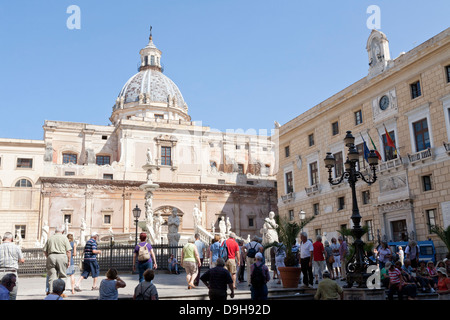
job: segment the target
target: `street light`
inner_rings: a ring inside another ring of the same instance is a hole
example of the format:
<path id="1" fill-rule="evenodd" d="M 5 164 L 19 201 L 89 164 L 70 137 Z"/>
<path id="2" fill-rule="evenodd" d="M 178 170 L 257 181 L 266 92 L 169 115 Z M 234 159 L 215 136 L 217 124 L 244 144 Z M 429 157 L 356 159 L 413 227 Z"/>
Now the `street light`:
<path id="1" fill-rule="evenodd" d="M 378 158 L 373 149 L 370 151 L 367 159 L 373 174 L 371 178 L 367 178 L 360 172 L 356 168 L 356 164 L 359 159 L 359 154 L 354 144 L 355 139 L 351 133 L 351 131 L 347 131 L 344 141 L 345 145 L 348 149 L 347 159 L 344 165 L 345 170 L 336 182 L 332 177 L 332 168 L 336 166 L 336 161 L 331 152 L 327 152 L 324 162 L 329 174 L 328 180 L 331 185 L 339 185 L 345 178 L 351 187 L 352 195 L 352 214 L 351 218 L 353 223 L 352 234 L 355 240 L 353 245 L 355 249 L 346 266 L 347 276 L 347 287 L 352 287 L 354 281 L 358 282 L 358 287 L 366 287 L 367 278 L 371 275 L 367 273 L 367 267 L 371 263 L 364 251 L 364 243 L 361 238 L 364 233 L 363 229 L 360 224 L 361 218 L 357 202 L 356 191 L 356 182 L 360 179 L 370 185 L 374 183 L 377 179 L 376 172 L 376 166 L 378 163 Z"/>
<path id="2" fill-rule="evenodd" d="M 306 214 L 302 209 L 299 213 L 300 220 L 304 220 L 306 218 Z"/>
<path id="3" fill-rule="evenodd" d="M 304 212 L 301 208 L 301 211 L 299 213 L 300 223 L 302 226 L 301 232 L 302 231 L 303 233 L 303 221 L 305 220 L 306 216 L 305 210 Z"/>
<path id="4" fill-rule="evenodd" d="M 137 238 L 138 226 L 139 218 L 141 214 L 141 209 L 140 209 L 137 204 L 136 206 L 132 211 L 133 215 L 135 219 L 136 228 L 135 241 L 135 247 L 137 244 Z"/>

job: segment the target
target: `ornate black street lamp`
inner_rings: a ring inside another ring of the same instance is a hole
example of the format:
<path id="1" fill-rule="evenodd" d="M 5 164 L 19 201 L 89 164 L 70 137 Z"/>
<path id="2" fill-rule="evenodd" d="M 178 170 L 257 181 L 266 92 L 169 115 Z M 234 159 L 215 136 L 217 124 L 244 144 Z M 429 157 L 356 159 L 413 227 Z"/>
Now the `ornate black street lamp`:
<path id="1" fill-rule="evenodd" d="M 326 169 L 328 167 L 329 176 L 328 180 L 331 185 L 339 185 L 345 178 L 348 182 L 352 192 L 352 214 L 351 218 L 353 223 L 352 234 L 355 240 L 353 244 L 354 252 L 346 264 L 347 279 L 347 283 L 346 287 L 351 288 L 354 282 L 358 282 L 358 287 L 366 287 L 367 278 L 372 274 L 367 274 L 367 269 L 368 265 L 373 264 L 364 251 L 364 243 L 361 238 L 364 233 L 363 229 L 360 224 L 361 218 L 357 202 L 356 191 L 356 182 L 360 179 L 370 185 L 374 183 L 377 179 L 376 172 L 376 166 L 378 163 L 378 158 L 374 150 L 370 150 L 368 157 L 368 161 L 373 174 L 371 179 L 367 179 L 363 174 L 356 169 L 356 164 L 359 159 L 359 154 L 354 144 L 355 139 L 351 133 L 351 131 L 347 131 L 344 141 L 345 145 L 348 149 L 347 159 L 345 163 L 345 170 L 336 182 L 332 177 L 332 168 L 336 166 L 336 161 L 332 153 L 328 152 L 324 160 Z"/>
<path id="2" fill-rule="evenodd" d="M 141 214 L 141 209 L 140 209 L 137 204 L 136 207 L 132 210 L 134 218 L 135 218 L 136 229 L 135 238 L 135 247 L 137 244 L 137 238 L 138 226 L 139 218 Z"/>

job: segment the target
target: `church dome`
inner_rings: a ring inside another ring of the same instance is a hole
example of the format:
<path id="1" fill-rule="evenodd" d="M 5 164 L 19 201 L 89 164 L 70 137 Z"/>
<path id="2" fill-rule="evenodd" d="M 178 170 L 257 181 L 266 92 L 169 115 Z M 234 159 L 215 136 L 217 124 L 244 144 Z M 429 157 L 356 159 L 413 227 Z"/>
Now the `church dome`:
<path id="1" fill-rule="evenodd" d="M 124 105 L 131 102 L 139 102 L 140 99 L 150 103 L 153 102 L 169 103 L 175 105 L 174 101 L 176 101 L 176 106 L 186 112 L 187 112 L 187 106 L 179 89 L 173 81 L 162 73 L 161 71 L 155 68 L 142 68 L 142 66 L 140 71 L 129 79 L 123 87 L 118 96 L 119 99 L 123 98 Z"/>
<path id="2" fill-rule="evenodd" d="M 130 113 L 135 116 L 151 118 L 164 111 L 165 112 L 164 119 L 177 119 L 189 120 L 188 107 L 178 87 L 170 78 L 163 74 L 163 69 L 160 60 L 162 53 L 154 44 L 150 33 L 149 43 L 140 52 L 141 60 L 139 68 L 139 72 L 132 76 L 125 84 L 121 90 L 116 100 L 116 103 L 113 108 L 113 118 L 117 119 L 120 118 L 130 117 Z M 136 110 L 136 114 L 132 113 Z"/>

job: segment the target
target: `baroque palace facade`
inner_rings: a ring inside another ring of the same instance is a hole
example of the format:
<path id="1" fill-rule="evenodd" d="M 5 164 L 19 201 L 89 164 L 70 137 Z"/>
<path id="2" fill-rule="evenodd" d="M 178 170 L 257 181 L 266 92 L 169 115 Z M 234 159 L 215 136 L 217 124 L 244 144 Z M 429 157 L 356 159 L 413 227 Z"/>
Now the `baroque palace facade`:
<path id="1" fill-rule="evenodd" d="M 327 152 L 331 152 L 337 161 L 331 177 L 336 180 L 343 172 L 347 151 L 343 141 L 347 131 L 352 131 L 360 157 L 358 164 L 359 170 L 366 175 L 371 174 L 364 156 L 364 141 L 370 150 L 376 148 L 381 157 L 377 169 L 378 180 L 370 186 L 361 181 L 356 184 L 358 206 L 362 217 L 361 223 L 370 229 L 363 240 L 373 242 L 380 240 L 397 241 L 412 239 L 420 241 L 431 239 L 436 243 L 438 257 L 447 252 L 446 248 L 436 235 L 430 232 L 429 225 L 438 225 L 446 228 L 450 223 L 450 27 L 411 50 L 394 59 L 390 58 L 388 40 L 382 32 L 373 29 L 367 42 L 369 65 L 368 75 L 295 118 L 280 127 L 279 136 L 278 209 L 280 214 L 299 221 L 299 213 L 302 209 L 308 216 L 317 216 L 305 228 L 313 240 L 318 233 L 329 240 L 343 227 L 351 228 L 352 202 L 351 189 L 346 181 L 333 187 L 328 181 L 328 170 L 323 162 Z M 388 145 L 387 132 L 394 145 Z"/>
<path id="2" fill-rule="evenodd" d="M 106 126 L 81 123 L 54 121 L 44 121 L 44 140 L 0 139 L 0 234 L 9 231 L 21 235 L 23 247 L 33 247 L 40 241 L 43 226 L 48 226 L 51 234 L 56 226 L 67 222 L 69 230 L 79 240 L 82 223 L 86 225 L 86 236 L 95 231 L 105 236 L 110 232 L 134 239 L 135 225 L 132 210 L 137 204 L 142 211 L 142 221 L 145 204 L 145 192 L 139 188 L 148 179 L 143 167 L 146 163 L 147 151 L 151 153 L 157 166 L 152 178 L 160 187 L 154 191 L 153 200 L 154 216 L 160 215 L 164 219 L 163 232 L 167 233 L 167 220 L 173 208 L 177 209 L 180 222 L 179 232 L 183 241 L 194 232 L 194 207 L 202 212 L 202 226 L 206 230 L 218 229 L 218 222 L 222 217 L 230 222 L 232 231 L 244 238 L 254 234 L 260 235 L 263 220 L 270 211 L 277 211 L 276 180 L 276 147 L 270 136 L 217 132 L 191 121 L 186 103 L 179 89 L 163 72 L 161 62 L 161 52 L 154 44 L 150 35 L 149 44 L 140 51 L 141 60 L 139 71 L 126 82 L 115 101 L 110 119 L 111 124 Z"/>

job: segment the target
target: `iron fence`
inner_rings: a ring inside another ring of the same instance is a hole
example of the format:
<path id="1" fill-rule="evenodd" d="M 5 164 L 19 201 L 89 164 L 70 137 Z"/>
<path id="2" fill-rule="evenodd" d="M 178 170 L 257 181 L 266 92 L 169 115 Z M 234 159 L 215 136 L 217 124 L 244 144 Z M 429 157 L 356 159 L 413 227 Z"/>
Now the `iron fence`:
<path id="1" fill-rule="evenodd" d="M 99 244 L 97 248 L 103 252 L 97 256 L 100 269 L 106 272 L 109 268 L 115 268 L 120 272 L 132 272 L 133 256 L 135 247 L 134 244 L 116 244 Z M 19 265 L 18 274 L 25 275 L 33 276 L 46 274 L 46 258 L 42 249 L 38 248 L 22 249 L 25 261 L 25 263 Z M 174 254 L 179 262 L 181 258 L 181 253 L 183 246 L 170 246 L 165 243 L 160 245 L 152 245 L 158 267 L 158 270 L 168 270 L 168 261 L 170 254 Z M 84 247 L 77 246 L 74 258 L 74 264 L 77 271 L 81 269 L 84 253 Z M 204 265 L 208 263 L 205 258 Z"/>

